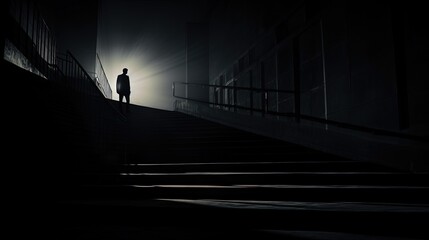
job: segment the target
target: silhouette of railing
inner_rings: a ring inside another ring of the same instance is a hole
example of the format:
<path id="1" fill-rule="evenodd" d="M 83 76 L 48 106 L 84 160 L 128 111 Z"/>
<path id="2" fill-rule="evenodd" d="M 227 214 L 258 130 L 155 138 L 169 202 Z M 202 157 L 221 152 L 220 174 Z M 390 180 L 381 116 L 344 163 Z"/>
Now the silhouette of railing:
<path id="1" fill-rule="evenodd" d="M 56 46 L 55 33 L 49 28 L 42 15 L 36 2 L 29 0 L 16 0 L 14 1 L 7 1 L 3 4 L 7 9 L 5 19 L 6 21 L 4 58 L 9 61 L 27 70 L 51 80 L 56 80 L 61 79 L 65 76 L 69 79 L 78 78 L 93 81 L 106 98 L 112 99 L 112 92 L 102 66 L 100 60 L 97 55 L 97 65 L 101 66 L 97 70 L 97 77 L 91 78 L 76 59 L 71 53 L 57 55 L 56 50 Z M 83 90 L 82 82 L 74 80 L 67 83 L 76 89 Z M 92 88 L 88 88 L 84 91 L 88 92 Z M 60 63 L 56 63 L 60 58 Z"/>
<path id="2" fill-rule="evenodd" d="M 55 35 L 50 29 L 43 18 L 37 5 L 34 1 L 18 0 L 8 1 L 4 4 L 8 9 L 8 13 L 5 17 L 6 30 L 5 37 L 5 59 L 25 69 L 48 78 L 54 72 L 52 66 L 55 65 L 56 47 Z"/>
<path id="3" fill-rule="evenodd" d="M 96 80 L 91 77 L 82 66 L 77 59 L 73 56 L 71 52 L 67 51 L 66 53 L 59 53 L 57 56 L 57 65 L 59 70 L 63 73 L 66 78 L 65 84 L 72 89 L 79 92 L 84 93 L 91 95 L 99 95 L 99 87 L 97 85 Z M 97 86 L 95 89 L 93 85 Z"/>
<path id="4" fill-rule="evenodd" d="M 5 27 L 3 33 L 5 46 L 4 53 L 4 58 L 12 63 L 52 81 L 61 82 L 73 90 L 93 96 L 98 96 L 102 95 L 107 98 L 111 98 L 112 93 L 103 69 L 99 74 L 101 81 L 91 77 L 73 55 L 69 52 L 62 54 L 56 52 L 56 44 L 55 35 L 50 29 L 44 19 L 38 6 L 36 1 L 26 0 L 7 0 L 2 3 L 2 12 L 5 13 L 4 20 Z"/>
<path id="5" fill-rule="evenodd" d="M 213 107 L 236 112 L 240 110 L 250 111 L 250 113 L 257 112 L 264 114 L 271 114 L 276 115 L 281 114 L 285 116 L 296 116 L 294 112 L 283 112 L 273 111 L 270 107 L 270 97 L 275 94 L 284 94 L 293 97 L 296 91 L 292 91 L 269 89 L 263 89 L 247 87 L 228 86 L 203 84 L 195 83 L 173 82 L 173 96 L 180 99 L 190 100 L 192 101 L 209 104 Z M 186 86 L 188 88 L 196 87 L 201 89 L 194 91 L 188 90 L 188 92 L 202 92 L 206 91 L 206 94 L 212 92 L 214 95 L 221 91 L 223 99 L 215 98 L 218 101 L 212 102 L 205 100 L 186 97 L 177 95 L 178 85 Z M 299 109 L 299 102 L 295 101 L 295 109 Z M 223 100 L 227 99 L 227 101 Z"/>
<path id="6" fill-rule="evenodd" d="M 379 135 L 386 136 L 395 137 L 426 142 L 429 142 L 428 137 L 407 134 L 403 133 L 368 127 L 330 120 L 303 114 L 299 111 L 300 107 L 299 94 L 297 94 L 293 91 L 286 91 L 271 89 L 263 89 L 246 87 L 228 86 L 214 85 L 194 83 L 173 82 L 172 89 L 174 98 L 181 99 L 185 102 L 189 101 L 203 104 L 214 109 L 235 112 L 244 112 L 248 114 L 255 114 L 259 113 L 259 116 L 274 117 L 280 117 L 293 118 L 296 122 L 307 121 L 324 125 L 336 127 Z M 229 91 L 233 94 L 232 101 L 224 103 L 220 101 L 211 101 L 183 96 L 185 94 L 190 94 L 189 89 L 185 90 L 185 87 L 191 87 L 198 87 L 198 92 L 207 92 L 205 93 L 220 91 L 224 92 Z M 280 111 L 278 108 L 273 110 L 270 106 L 270 96 L 283 94 L 289 95 L 291 102 L 294 102 L 294 107 L 289 108 L 294 111 Z M 182 103 L 176 101 L 175 109 L 183 108 L 179 105 Z M 255 103 L 255 101 L 245 101 L 249 99 L 257 99 L 260 103 Z M 243 97 L 243 101 L 240 101 L 240 92 Z M 182 89 L 178 88 L 178 84 L 182 86 Z M 180 92 L 181 96 L 176 93 Z"/>
<path id="7" fill-rule="evenodd" d="M 2 35 L 5 44 L 4 55 L 6 60 L 24 69 L 46 78 L 51 83 L 46 92 L 59 95 L 67 105 L 62 105 L 55 109 L 54 116 L 63 116 L 65 112 L 71 116 L 70 123 L 78 124 L 85 133 L 87 147 L 92 149 L 91 154 L 97 158 L 107 158 L 111 156 L 126 156 L 126 146 L 123 142 L 115 143 L 122 137 L 121 132 L 125 118 L 107 98 L 111 98 L 111 90 L 104 72 L 99 72 L 104 80 L 98 80 L 90 76 L 71 52 L 57 53 L 56 48 L 55 34 L 51 31 L 41 15 L 36 3 L 30 0 L 17 0 L 11 1 L 7 0 L 1 4 L 5 22 L 6 27 Z M 61 119 L 67 124 L 68 119 Z M 116 144 L 112 148 L 112 143 Z M 61 106 L 65 108 L 60 110 Z"/>
<path id="8" fill-rule="evenodd" d="M 95 82 L 97 86 L 102 92 L 105 97 L 109 99 L 112 99 L 112 90 L 109 83 L 108 79 L 106 75 L 102 64 L 98 54 L 96 56 L 96 66 L 95 70 L 96 70 L 94 78 L 95 78 Z"/>

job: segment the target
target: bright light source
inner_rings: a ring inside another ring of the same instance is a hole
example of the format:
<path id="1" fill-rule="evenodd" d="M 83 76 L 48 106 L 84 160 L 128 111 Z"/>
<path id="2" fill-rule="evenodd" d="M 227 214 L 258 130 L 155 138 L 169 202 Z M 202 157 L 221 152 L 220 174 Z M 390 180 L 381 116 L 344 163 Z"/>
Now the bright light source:
<path id="1" fill-rule="evenodd" d="M 172 110 L 174 98 L 173 99 L 171 88 L 173 81 L 185 82 L 185 25 L 187 21 L 186 6 L 180 2 L 172 1 L 126 1 L 126 5 L 121 1 L 103 1 L 100 18 L 98 40 L 98 52 L 113 92 L 113 99 L 119 99 L 116 90 L 116 80 L 118 75 L 122 74 L 122 69 L 127 67 L 130 80 L 131 93 L 130 98 L 132 104 Z M 126 11 L 126 16 L 117 13 Z"/>

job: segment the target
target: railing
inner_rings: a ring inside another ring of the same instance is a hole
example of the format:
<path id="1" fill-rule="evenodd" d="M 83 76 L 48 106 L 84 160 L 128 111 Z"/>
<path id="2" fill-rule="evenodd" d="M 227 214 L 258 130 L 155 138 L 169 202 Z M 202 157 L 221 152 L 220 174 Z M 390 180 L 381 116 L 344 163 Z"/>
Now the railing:
<path id="1" fill-rule="evenodd" d="M 6 32 L 5 36 L 6 40 L 5 54 L 4 58 L 9 61 L 21 67 L 33 72 L 37 72 L 38 74 L 48 78 L 52 71 L 52 67 L 55 63 L 56 47 L 55 35 L 47 25 L 43 18 L 37 5 L 34 1 L 24 0 L 16 0 L 14 1 L 7 1 L 5 5 L 8 9 L 8 16 L 6 16 Z"/>
<path id="2" fill-rule="evenodd" d="M 69 52 L 62 54 L 56 52 L 55 34 L 51 31 L 42 17 L 36 3 L 30 0 L 6 0 L 1 5 L 5 27 L 2 33 L 2 42 L 5 46 L 4 51 L 4 59 L 16 65 L 43 77 L 52 83 L 46 93 L 59 94 L 64 101 L 54 109 L 59 111 L 48 116 L 59 116 L 61 121 L 66 124 L 78 125 L 79 131 L 85 130 L 85 143 L 76 143 L 76 147 L 82 144 L 88 144 L 87 146 L 92 148 L 91 155 L 110 160 L 112 155 L 120 159 L 127 151 L 124 141 L 119 140 L 125 127 L 123 123 L 126 119 L 116 108 L 114 104 L 105 98 L 111 98 L 112 93 L 100 61 L 101 70 L 98 74 L 99 78 L 92 78 L 74 56 Z M 65 139 L 72 137 L 74 133 L 70 133 Z M 64 106 L 65 111 L 59 109 Z M 72 116 L 69 123 L 68 116 Z M 77 135 L 83 134 L 80 131 Z"/>
<path id="3" fill-rule="evenodd" d="M 173 82 L 173 95 L 175 98 L 194 101 L 211 105 L 218 108 L 222 108 L 226 110 L 237 112 L 239 110 L 243 110 L 250 111 L 250 113 L 257 112 L 264 114 L 272 114 L 277 115 L 279 112 L 271 110 L 269 100 L 271 96 L 279 94 L 294 95 L 296 91 L 292 91 L 269 89 L 263 89 L 247 87 L 228 86 L 203 84 L 195 83 Z M 201 91 L 207 91 L 206 94 L 211 92 L 215 95 L 220 92 L 222 92 L 223 99 L 218 99 L 216 102 L 212 102 L 201 99 L 189 98 L 177 95 L 177 91 L 180 91 L 177 85 L 181 85 L 184 87 L 199 87 Z M 287 116 L 295 116 L 295 114 L 292 110 L 291 112 L 283 112 L 282 115 Z M 295 101 L 295 105 L 294 109 L 300 109 L 299 101 Z M 222 103 L 225 98 L 233 101 L 226 101 L 233 103 Z"/>
<path id="4" fill-rule="evenodd" d="M 66 53 L 59 53 L 57 56 L 57 63 L 58 69 L 61 75 L 65 76 L 66 81 L 64 83 L 69 87 L 77 91 L 88 94 L 92 95 L 96 95 L 100 93 L 106 98 L 111 99 L 112 97 L 112 91 L 109 84 L 106 76 L 100 62 L 101 69 L 98 74 L 96 72 L 94 77 L 90 76 L 90 75 L 73 55 L 71 52 L 67 51 Z M 95 85 L 98 88 L 94 88 Z"/>
<path id="5" fill-rule="evenodd" d="M 97 89 L 90 85 L 94 84 L 96 85 L 95 81 L 86 71 L 81 65 L 75 57 L 68 51 L 67 53 L 59 53 L 57 56 L 57 64 L 58 68 L 64 75 L 66 79 L 65 84 L 72 89 L 82 93 L 85 93 L 90 95 L 94 95 L 98 94 Z"/>
<path id="6" fill-rule="evenodd" d="M 173 82 L 172 88 L 173 94 L 175 98 L 198 103 L 202 103 L 215 109 L 236 112 L 243 110 L 251 114 L 258 113 L 262 116 L 268 116 L 292 118 L 297 122 L 303 121 L 307 121 L 335 127 L 386 136 L 395 137 L 426 142 L 429 142 L 428 138 L 424 136 L 409 135 L 404 133 L 385 130 L 381 129 L 362 126 L 341 122 L 326 119 L 302 114 L 299 110 L 300 107 L 299 94 L 295 94 L 295 91 L 284 91 L 272 89 L 264 89 L 245 87 L 227 86 L 193 83 Z M 190 98 L 185 96 L 181 96 L 176 93 L 181 92 L 185 92 L 184 88 L 179 90 L 178 85 L 185 87 L 191 86 L 200 88 L 199 91 L 207 91 L 206 94 L 210 93 L 210 89 L 218 89 L 218 91 L 232 90 L 232 91 L 236 97 L 240 92 L 244 92 L 247 98 L 250 96 L 251 98 L 260 100 L 261 104 L 260 105 L 250 102 L 241 101 L 245 104 L 240 104 L 240 101 L 235 97 L 236 100 L 231 103 L 227 103 L 215 102 L 202 99 Z M 270 95 L 275 95 L 277 94 L 286 94 L 291 95 L 291 99 L 294 103 L 294 107 L 293 111 L 284 112 L 270 109 L 269 104 Z"/>
<path id="7" fill-rule="evenodd" d="M 112 99 L 112 90 L 109 83 L 108 79 L 106 75 L 102 64 L 98 54 L 96 56 L 96 66 L 95 71 L 96 69 L 95 76 L 95 81 L 97 86 L 102 92 L 105 97 L 109 99 Z"/>
<path id="8" fill-rule="evenodd" d="M 97 75 L 91 78 L 71 53 L 61 54 L 56 54 L 56 44 L 55 35 L 50 29 L 46 23 L 35 1 L 27 0 L 16 0 L 14 1 L 7 1 L 1 6 L 6 6 L 8 15 L 6 17 L 6 27 L 4 56 L 5 60 L 9 61 L 20 67 L 51 80 L 65 79 L 64 77 L 70 80 L 67 84 L 77 89 L 83 90 L 84 86 L 80 80 L 89 81 L 93 81 L 106 98 L 112 99 L 112 91 L 110 87 L 99 58 L 97 57 L 96 65 L 97 65 Z M 86 92 L 92 91 L 92 88 L 86 87 Z"/>

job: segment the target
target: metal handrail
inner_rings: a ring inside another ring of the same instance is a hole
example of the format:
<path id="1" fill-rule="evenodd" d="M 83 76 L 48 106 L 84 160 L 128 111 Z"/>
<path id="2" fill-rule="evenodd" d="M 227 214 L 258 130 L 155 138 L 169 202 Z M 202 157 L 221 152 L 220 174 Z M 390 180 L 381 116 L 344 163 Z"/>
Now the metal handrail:
<path id="1" fill-rule="evenodd" d="M 183 97 L 175 96 L 175 98 L 186 100 L 190 100 L 190 101 L 202 103 L 206 104 L 210 104 L 222 107 L 233 108 L 238 109 L 251 111 L 256 112 L 264 113 L 274 115 L 284 116 L 293 117 L 295 116 L 295 113 L 291 112 L 290 113 L 286 112 L 281 112 L 283 113 L 268 110 L 264 109 L 260 109 L 247 107 L 234 104 L 215 103 L 208 101 L 201 100 L 188 98 Z"/>
<path id="2" fill-rule="evenodd" d="M 51 64 L 55 64 L 56 46 L 55 34 L 48 26 L 38 6 L 37 2 L 20 0 L 16 1 L 10 1 L 6 0 L 5 8 L 4 10 L 6 14 L 5 18 L 7 26 L 4 34 L 6 39 L 12 43 L 29 62 L 35 68 L 46 77 L 50 74 L 49 68 Z"/>
<path id="3" fill-rule="evenodd" d="M 101 75 L 97 73 L 98 71 L 96 67 L 96 74 L 98 75 L 98 79 L 100 79 L 101 88 L 106 98 L 112 99 L 112 90 L 107 77 L 103 66 L 101 62 L 100 58 L 98 54 L 96 54 L 97 62 L 100 66 Z M 102 77 L 102 79 L 99 78 Z"/>
<path id="4" fill-rule="evenodd" d="M 265 104 L 259 108 L 241 106 L 236 104 L 236 102 L 233 104 L 218 103 L 214 102 L 178 96 L 175 93 L 175 84 L 178 83 L 186 85 L 197 85 L 207 87 L 216 87 L 230 89 L 238 89 L 254 91 L 268 93 L 268 92 L 277 93 L 284 93 L 284 92 L 293 94 L 293 91 L 286 91 L 270 89 L 246 88 L 230 86 L 211 85 L 207 84 L 193 83 L 173 82 L 173 97 L 184 100 L 222 107 L 245 110 L 282 117 L 290 117 L 294 118 L 298 123 L 304 120 L 328 125 L 346 129 L 369 133 L 377 135 L 390 137 L 394 137 L 418 141 L 425 142 L 429 142 L 429 137 L 423 136 L 412 135 L 404 133 L 392 131 L 376 128 L 368 127 L 347 123 L 306 115 L 299 112 L 301 111 L 291 112 L 284 112 L 272 111 L 267 108 L 267 104 Z M 265 98 L 264 100 L 267 101 L 267 94 L 264 94 Z"/>
<path id="5" fill-rule="evenodd" d="M 258 92 L 269 92 L 286 93 L 291 94 L 295 93 L 295 91 L 287 90 L 266 89 L 255 88 L 249 87 L 227 86 L 219 85 L 205 84 L 195 83 L 177 82 L 173 82 L 173 89 L 174 89 L 176 84 L 191 85 L 193 85 L 207 87 L 221 88 L 237 90 L 244 90 Z"/>
<path id="6" fill-rule="evenodd" d="M 67 53 L 77 65 L 80 69 L 84 75 L 84 76 L 90 80 L 94 81 L 91 77 L 87 72 L 85 69 L 80 63 L 74 56 L 70 51 L 67 51 Z"/>

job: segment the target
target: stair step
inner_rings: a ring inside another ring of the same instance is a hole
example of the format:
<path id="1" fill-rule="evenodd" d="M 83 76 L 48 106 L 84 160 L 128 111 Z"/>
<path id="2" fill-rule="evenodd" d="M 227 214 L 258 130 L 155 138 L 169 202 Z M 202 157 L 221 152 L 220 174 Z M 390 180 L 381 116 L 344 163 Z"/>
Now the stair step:
<path id="1" fill-rule="evenodd" d="M 362 185 L 369 186 L 373 185 L 386 186 L 392 185 L 395 186 L 429 186 L 429 182 L 426 181 L 427 175 L 408 174 L 384 172 L 368 172 L 364 173 L 360 172 L 293 172 L 194 172 L 164 173 L 153 172 L 151 173 L 123 173 L 119 174 L 91 175 L 81 175 L 76 178 L 82 183 L 117 184 L 132 184 L 159 185 L 172 183 L 184 185 L 191 184 L 211 185 L 258 184 L 283 184 L 306 185 L 312 185 L 316 184 L 323 185 Z"/>
<path id="2" fill-rule="evenodd" d="M 123 199 L 134 200 L 154 198 L 216 199 L 268 200 L 303 201 L 340 202 L 383 202 L 406 203 L 420 203 L 424 204 L 429 202 L 429 187 L 411 186 L 375 186 L 353 185 L 233 185 L 229 186 L 215 185 L 173 185 L 114 185 L 102 186 L 87 185 L 70 192 L 68 196 L 72 198 L 82 196 L 86 198 L 115 199 Z"/>
<path id="3" fill-rule="evenodd" d="M 384 172 L 387 170 L 391 171 L 385 167 L 358 161 L 308 161 L 272 162 L 259 162 L 221 162 L 215 163 L 211 162 L 207 163 L 187 163 L 155 164 L 131 164 L 122 167 L 129 173 L 139 173 L 162 172 L 166 173 L 183 172 L 265 172 L 345 172 Z"/>
<path id="4" fill-rule="evenodd" d="M 100 200 L 67 201 L 60 204 L 55 212 L 58 217 L 53 219 L 65 219 L 65 223 L 73 226 L 97 223 L 97 225 L 114 226 L 137 226 L 144 229 L 151 229 L 161 226 L 169 230 L 193 228 L 210 232 L 240 232 L 242 236 L 248 233 L 258 233 L 254 236 L 285 237 L 287 232 L 291 231 L 308 232 L 325 232 L 324 236 L 337 236 L 332 234 L 335 230 L 344 237 L 373 235 L 377 240 L 386 237 L 391 240 L 405 236 L 412 238 L 424 238 L 428 236 L 426 225 L 422 224 L 421 217 L 425 218 L 429 216 L 428 206 L 416 205 L 400 205 L 388 203 L 376 204 L 361 202 L 348 203 L 300 202 L 272 202 L 207 199 L 202 200 L 184 199 L 157 199 L 155 200 L 133 201 L 112 200 L 108 201 Z M 329 233 L 325 229 L 330 229 Z"/>

